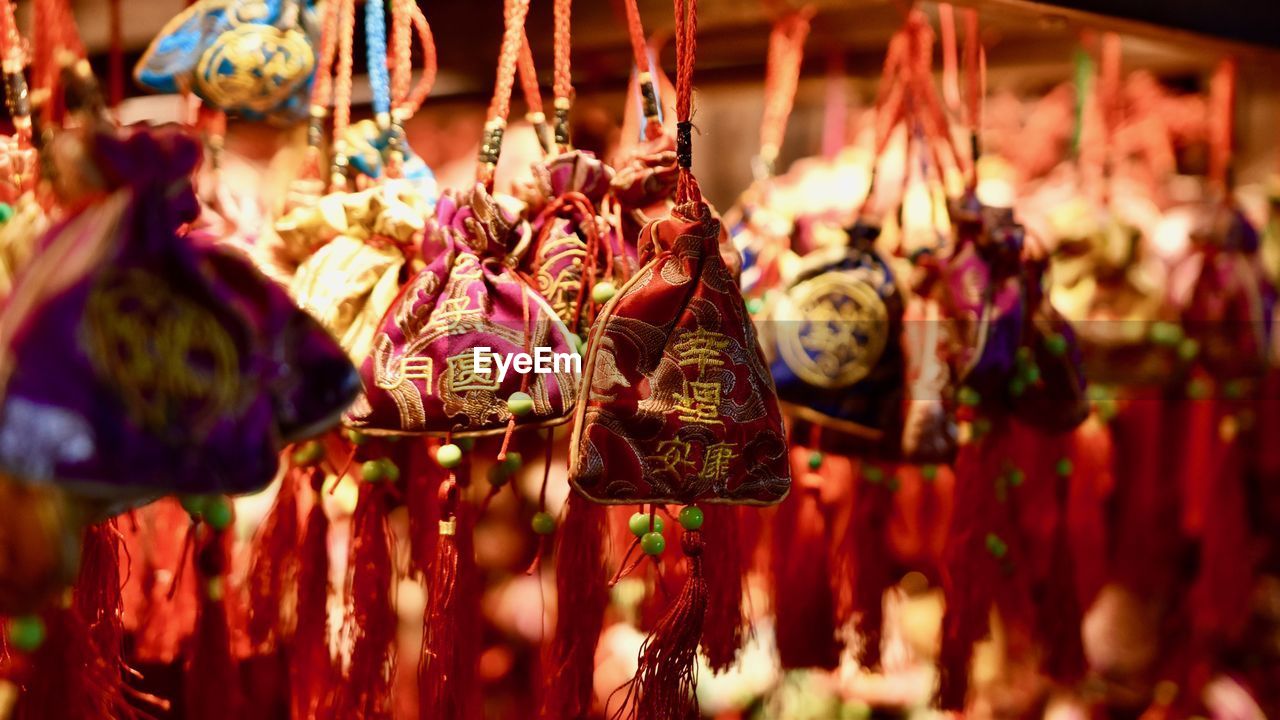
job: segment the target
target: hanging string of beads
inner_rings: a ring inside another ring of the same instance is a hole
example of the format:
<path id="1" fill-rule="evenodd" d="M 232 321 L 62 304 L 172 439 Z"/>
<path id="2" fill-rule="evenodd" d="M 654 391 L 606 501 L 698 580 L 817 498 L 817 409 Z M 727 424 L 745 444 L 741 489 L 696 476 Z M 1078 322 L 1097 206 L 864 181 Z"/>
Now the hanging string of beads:
<path id="1" fill-rule="evenodd" d="M 333 154 L 331 162 L 330 183 L 332 191 L 342 191 L 347 188 L 349 165 L 348 150 L 345 136 L 350 123 L 353 74 L 353 44 L 355 20 L 355 0 L 337 0 L 340 4 L 337 31 L 337 65 L 334 82 L 333 138 Z"/>

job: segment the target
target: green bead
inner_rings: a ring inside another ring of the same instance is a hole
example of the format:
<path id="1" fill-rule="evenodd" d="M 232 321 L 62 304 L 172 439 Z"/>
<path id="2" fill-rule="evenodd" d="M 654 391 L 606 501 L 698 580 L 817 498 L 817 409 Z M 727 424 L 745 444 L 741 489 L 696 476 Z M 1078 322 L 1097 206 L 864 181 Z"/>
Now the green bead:
<path id="1" fill-rule="evenodd" d="M 882 469 L 873 465 L 863 468 L 861 475 L 870 483 L 877 484 L 883 481 L 884 477 L 884 473 Z"/>
<path id="2" fill-rule="evenodd" d="M 968 386 L 962 386 L 957 393 L 957 400 L 962 405 L 973 407 L 979 405 L 981 401 L 981 396 L 976 390 Z"/>
<path id="3" fill-rule="evenodd" d="M 446 469 L 451 469 L 456 467 L 461 463 L 463 455 L 462 449 L 457 444 L 449 443 L 439 447 L 436 453 L 436 460 L 439 465 Z"/>
<path id="4" fill-rule="evenodd" d="M 22 652 L 31 652 L 39 648 L 44 642 L 46 633 L 44 624 L 40 617 L 33 615 L 29 615 L 10 618 L 7 624 L 6 632 L 9 643 Z"/>
<path id="5" fill-rule="evenodd" d="M 507 407 L 510 413 L 516 417 L 522 417 L 527 415 L 533 411 L 534 407 L 534 403 L 532 398 L 529 394 L 522 392 L 516 392 L 511 394 L 507 401 Z"/>
<path id="6" fill-rule="evenodd" d="M 464 452 L 469 452 L 474 448 L 475 442 L 475 438 L 471 437 L 463 437 L 455 440 L 454 444 L 458 445 Z"/>
<path id="7" fill-rule="evenodd" d="M 702 526 L 704 522 L 704 513 L 700 508 L 690 505 L 681 509 L 678 518 L 681 525 L 685 530 L 690 532 L 699 530 Z"/>
<path id="8" fill-rule="evenodd" d="M 1068 458 L 1060 458 L 1055 465 L 1055 472 L 1060 476 L 1069 476 L 1073 470 L 1073 462 Z"/>
<path id="9" fill-rule="evenodd" d="M 924 481 L 932 481 L 936 480 L 938 473 L 938 467 L 932 464 L 921 466 L 921 476 Z"/>
<path id="10" fill-rule="evenodd" d="M 899 480 L 896 475 L 890 475 L 886 483 L 886 488 L 891 492 L 897 492 L 900 488 L 900 484 Z"/>
<path id="11" fill-rule="evenodd" d="M 506 469 L 508 473 L 513 473 L 522 467 L 522 453 L 511 451 L 506 454 L 505 458 L 503 461 L 503 465 Z"/>
<path id="12" fill-rule="evenodd" d="M 1199 355 L 1199 343 L 1193 339 L 1187 338 L 1178 343 L 1177 348 L 1177 353 L 1180 360 L 1187 362 L 1194 360 Z"/>
<path id="13" fill-rule="evenodd" d="M 1034 365 L 1030 365 L 1025 369 L 1024 378 L 1027 384 L 1036 384 L 1040 379 L 1041 375 L 1038 366 Z"/>
<path id="14" fill-rule="evenodd" d="M 591 292 L 592 300 L 598 304 L 602 304 L 606 303 L 616 295 L 617 290 L 614 284 L 606 281 L 598 283 L 593 287 Z"/>
<path id="15" fill-rule="evenodd" d="M 989 533 L 985 539 L 986 548 L 995 558 L 1003 558 L 1007 553 L 1008 548 L 1006 543 L 998 536 L 993 533 Z"/>
<path id="16" fill-rule="evenodd" d="M 1245 386 L 1243 382 L 1237 379 L 1227 381 L 1223 386 L 1223 395 L 1228 399 L 1239 399 L 1244 396 Z"/>
<path id="17" fill-rule="evenodd" d="M 1017 347 L 1015 354 L 1015 361 L 1020 365 L 1028 365 L 1034 361 L 1033 353 L 1031 348 L 1024 346 Z"/>
<path id="18" fill-rule="evenodd" d="M 1045 338 L 1044 344 L 1046 348 L 1052 355 L 1061 357 L 1065 355 L 1068 349 L 1068 343 L 1066 337 L 1060 333 L 1053 333 Z"/>
<path id="19" fill-rule="evenodd" d="M 647 532 L 641 538 L 641 547 L 643 552 L 651 556 L 656 556 L 661 554 L 665 549 L 665 538 L 660 532 Z"/>
<path id="20" fill-rule="evenodd" d="M 1022 485 L 1025 480 L 1025 473 L 1020 469 L 1015 467 L 1009 470 L 1007 476 L 1007 480 L 1009 484 L 1016 487 Z"/>
<path id="21" fill-rule="evenodd" d="M 1160 321 L 1152 324 L 1149 333 L 1152 341 L 1158 345 L 1171 346 L 1178 344 L 1183 338 L 1183 333 L 1182 328 L 1178 325 L 1170 322 Z"/>
<path id="22" fill-rule="evenodd" d="M 362 463 L 361 468 L 361 476 L 365 482 L 379 482 L 385 479 L 385 469 L 383 463 L 379 460 L 370 460 Z"/>
<path id="23" fill-rule="evenodd" d="M 809 468 L 815 470 L 819 469 L 823 463 L 824 455 L 819 451 L 812 451 L 809 455 L 807 460 Z"/>
<path id="24" fill-rule="evenodd" d="M 548 512 L 538 512 L 532 517 L 531 525 L 534 532 L 539 535 L 551 535 L 555 530 L 555 520 Z"/>
<path id="25" fill-rule="evenodd" d="M 292 461 L 296 466 L 309 467 L 317 465 L 324 457 L 325 452 L 322 444 L 318 441 L 311 441 L 302 445 L 295 450 L 292 456 Z"/>
<path id="26" fill-rule="evenodd" d="M 211 496 L 206 503 L 203 514 L 203 518 L 213 529 L 221 531 L 227 529 L 233 521 L 233 509 L 231 501 L 224 496 Z"/>
<path id="27" fill-rule="evenodd" d="M 400 472 L 398 467 L 393 461 L 388 458 L 382 458 L 380 461 L 383 468 L 384 479 L 388 482 L 397 482 L 400 477 Z"/>
<path id="28" fill-rule="evenodd" d="M 368 441 L 368 436 L 361 432 L 353 429 L 345 429 L 344 434 L 348 441 L 357 446 L 363 445 Z"/>
<path id="29" fill-rule="evenodd" d="M 198 494 L 191 494 L 189 495 L 184 495 L 179 498 L 181 506 L 188 514 L 194 518 L 199 518 L 204 512 L 208 498 L 207 496 Z"/>
<path id="30" fill-rule="evenodd" d="M 575 333 L 570 333 L 570 346 L 574 352 L 580 355 L 585 354 L 585 342 L 581 336 Z"/>
<path id="31" fill-rule="evenodd" d="M 7 203 L 0 203 L 0 224 L 6 223 L 12 218 L 15 213 L 13 207 Z"/>
<path id="32" fill-rule="evenodd" d="M 503 464 L 495 464 L 490 467 L 487 472 L 487 478 L 490 484 L 496 487 L 502 487 L 509 481 L 511 473 Z"/>
<path id="33" fill-rule="evenodd" d="M 629 528 L 633 535 L 640 537 L 651 531 L 650 514 L 643 512 L 635 512 L 629 520 Z M 662 533 L 664 529 L 664 524 L 662 516 L 653 516 L 652 531 Z"/>
<path id="34" fill-rule="evenodd" d="M 762 310 L 764 305 L 763 301 L 759 298 L 752 298 L 746 301 L 746 308 L 748 312 L 753 315 L 759 314 Z"/>
<path id="35" fill-rule="evenodd" d="M 1023 378 L 1015 377 L 1009 381 L 1009 391 L 1012 396 L 1019 397 L 1025 392 L 1026 386 L 1026 382 Z"/>
<path id="36" fill-rule="evenodd" d="M 1202 379 L 1198 378 L 1189 382 L 1187 386 L 1187 395 L 1190 399 L 1197 400 L 1202 400 L 1208 397 L 1210 392 L 1210 387 L 1208 383 Z"/>
<path id="37" fill-rule="evenodd" d="M 991 428 L 991 421 L 987 418 L 976 418 L 972 424 L 972 429 L 975 436 L 982 436 L 989 432 Z"/>

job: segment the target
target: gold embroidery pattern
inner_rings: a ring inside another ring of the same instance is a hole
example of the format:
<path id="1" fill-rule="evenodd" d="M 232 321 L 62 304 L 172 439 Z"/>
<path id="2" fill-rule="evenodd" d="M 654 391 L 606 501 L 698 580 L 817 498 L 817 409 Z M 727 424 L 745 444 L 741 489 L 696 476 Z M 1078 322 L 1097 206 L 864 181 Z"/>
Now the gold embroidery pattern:
<path id="1" fill-rule="evenodd" d="M 309 78 L 315 64 L 314 53 L 305 34 L 297 29 L 282 30 L 270 25 L 247 22 L 223 33 L 202 55 L 197 65 L 195 79 L 202 96 L 215 105 L 225 108 L 243 108 L 262 113 L 270 112 L 287 101 L 296 89 Z"/>
<path id="2" fill-rule="evenodd" d="M 674 394 L 675 403 L 674 410 L 679 413 L 678 418 L 685 422 L 708 425 L 724 425 L 720 418 L 721 412 L 722 380 L 718 377 L 708 377 L 708 369 L 721 368 L 725 364 L 724 353 L 732 341 L 724 335 L 701 328 L 687 333 L 671 347 L 675 351 L 677 364 L 680 368 L 695 367 L 697 374 L 695 379 L 684 378 L 682 391 Z"/>
<path id="3" fill-rule="evenodd" d="M 137 268 L 120 272 L 109 272 L 90 294 L 82 327 L 88 356 L 97 371 L 114 385 L 130 415 L 150 431 L 163 432 L 181 423 L 184 430 L 202 434 L 222 416 L 235 408 L 242 393 L 236 345 L 213 313 L 174 291 L 164 280 Z"/>
<path id="4" fill-rule="evenodd" d="M 684 475 L 685 471 L 694 466 L 694 461 L 690 458 L 692 449 L 691 444 L 678 438 L 661 441 L 657 447 L 657 453 L 646 458 L 654 463 L 665 472 L 679 477 Z"/>
<path id="5" fill-rule="evenodd" d="M 846 272 L 832 272 L 823 274 L 798 284 L 782 302 L 776 315 L 779 354 L 788 367 L 804 382 L 822 388 L 841 388 L 850 386 L 867 376 L 875 366 L 887 346 L 889 330 L 889 312 L 875 286 L 865 277 Z"/>
<path id="6" fill-rule="evenodd" d="M 497 372 L 492 365 L 487 373 L 481 373 L 476 371 L 474 352 L 469 351 L 447 358 L 448 369 L 447 380 L 449 392 L 486 391 L 495 391 L 499 389 L 500 385 Z"/>

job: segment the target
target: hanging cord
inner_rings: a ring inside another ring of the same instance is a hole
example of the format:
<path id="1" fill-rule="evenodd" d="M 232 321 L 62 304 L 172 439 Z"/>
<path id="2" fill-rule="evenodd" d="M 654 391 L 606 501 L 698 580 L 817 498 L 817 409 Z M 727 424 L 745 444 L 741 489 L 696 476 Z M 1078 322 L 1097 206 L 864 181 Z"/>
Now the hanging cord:
<path id="1" fill-rule="evenodd" d="M 319 52 L 311 91 L 307 140 L 308 144 L 307 157 L 303 177 L 315 180 L 321 178 L 322 149 L 324 134 L 324 127 L 332 100 L 333 79 L 332 74 L 337 38 L 337 26 L 343 0 L 329 0 L 324 6 Z"/>
<path id="2" fill-rule="evenodd" d="M 961 112 L 962 103 L 959 85 L 955 12 L 952 5 L 941 2 L 938 6 L 940 38 L 942 46 L 942 60 L 943 64 L 942 77 L 943 96 L 947 108 L 957 115 Z"/>
<path id="3" fill-rule="evenodd" d="M 847 78 L 845 72 L 843 55 L 839 52 L 831 52 L 828 57 L 828 63 L 824 104 L 822 143 L 823 157 L 829 160 L 833 159 L 847 144 L 847 124 L 848 120 L 847 103 Z"/>
<path id="4" fill-rule="evenodd" d="M 533 128 L 544 154 L 549 154 L 553 149 L 553 141 L 544 110 L 542 98 L 532 54 L 526 33 L 523 37 L 518 60 L 519 77 L 527 108 L 526 119 Z"/>
<path id="5" fill-rule="evenodd" d="M 74 21 L 74 16 L 66 0 L 36 0 L 32 14 L 32 28 L 30 34 L 32 39 L 31 62 L 35 91 L 33 103 L 41 108 L 41 115 L 46 127 L 51 127 L 54 120 L 60 119 L 63 107 L 60 87 L 61 83 L 61 67 L 85 56 L 84 48 Z"/>
<path id="6" fill-rule="evenodd" d="M 976 189 L 978 178 L 977 164 L 981 154 L 982 102 L 985 95 L 985 59 L 980 36 L 978 11 L 967 8 L 964 12 L 965 32 L 964 57 L 964 70 L 966 82 L 966 117 L 970 133 L 970 156 L 971 160 L 969 185 L 970 189 Z"/>
<path id="7" fill-rule="evenodd" d="M 1209 179 L 1224 201 L 1229 201 L 1233 180 L 1232 176 L 1233 136 L 1235 116 L 1237 62 L 1229 57 L 1220 62 L 1211 80 L 1210 87 L 1211 118 L 1210 125 L 1210 152 Z"/>
<path id="8" fill-rule="evenodd" d="M 486 190 L 492 191 L 494 175 L 510 110 L 511 91 L 514 83 L 520 48 L 524 35 L 524 25 L 529 6 L 529 0 L 510 0 L 499 58 L 494 94 L 489 109 L 478 159 L 477 181 L 483 184 Z"/>
<path id="9" fill-rule="evenodd" d="M 11 0 L 4 0 L 0 6 L 0 66 L 3 70 L 5 86 L 5 101 L 14 125 L 20 147 L 25 148 L 30 146 L 32 137 L 31 128 L 30 105 L 27 82 L 23 71 L 26 61 L 22 38 L 18 32 L 14 15 L 14 8 Z"/>
<path id="10" fill-rule="evenodd" d="M 697 0 L 675 0 L 675 19 L 677 70 L 677 100 L 676 104 L 677 122 L 677 137 L 676 152 L 679 171 L 675 200 L 677 206 L 689 203 L 700 203 L 702 199 L 698 185 L 691 171 L 692 159 L 692 129 L 691 116 L 693 73 L 696 52 Z"/>
<path id="11" fill-rule="evenodd" d="M 769 39 L 764 94 L 765 104 L 760 133 L 760 145 L 755 172 L 757 180 L 770 177 L 776 172 L 776 163 L 785 135 L 787 125 L 793 106 L 803 59 L 803 50 L 814 11 L 812 6 L 807 6 L 799 11 L 786 15 L 775 22 Z"/>
<path id="12" fill-rule="evenodd" d="M 366 41 L 366 59 L 367 71 L 372 92 L 372 105 L 376 121 L 383 130 L 388 129 L 390 122 L 391 94 L 387 44 L 385 5 L 383 0 L 367 0 L 365 4 L 364 29 Z"/>
<path id="13" fill-rule="evenodd" d="M 571 22 L 572 0 L 554 0 L 554 23 L 553 42 L 554 56 L 553 60 L 554 80 L 553 84 L 555 117 L 553 125 L 556 147 L 559 152 L 565 152 L 570 149 L 569 118 L 573 91 L 571 73 Z"/>
<path id="14" fill-rule="evenodd" d="M 933 160 L 932 165 L 940 180 L 945 180 L 944 169 L 937 147 L 940 140 L 954 166 L 963 169 L 964 165 L 952 139 L 949 123 L 933 85 L 932 60 L 934 36 L 923 13 L 912 10 L 903 28 L 890 40 L 876 101 L 876 143 L 873 158 L 871 184 L 858 212 L 859 217 L 866 213 L 874 196 L 876 175 L 875 170 L 896 128 L 901 125 L 906 128 L 909 143 L 913 132 L 918 128 L 923 132 L 928 151 Z"/>
<path id="15" fill-rule="evenodd" d="M 638 84 L 641 95 L 643 112 L 645 120 L 643 134 L 646 139 L 651 140 L 661 136 L 663 129 L 651 58 L 647 46 L 642 21 L 636 0 L 625 0 L 625 9 L 627 20 L 629 40 L 632 48 L 634 61 L 638 76 Z"/>
<path id="16" fill-rule="evenodd" d="M 330 182 L 332 191 L 342 191 L 347 188 L 349 161 L 345 136 L 350 124 L 353 71 L 353 43 L 355 20 L 355 0 L 330 0 L 341 3 L 337 29 L 337 65 L 334 80 L 333 141 L 333 156 L 331 164 Z"/>
<path id="17" fill-rule="evenodd" d="M 429 25 L 415 0 L 392 0 L 392 26 L 390 54 L 384 56 L 384 64 L 390 66 L 389 92 L 386 104 L 390 109 L 384 124 L 380 115 L 379 122 L 387 136 L 385 152 L 385 172 L 388 177 L 402 176 L 406 142 L 404 124 L 417 110 L 425 100 L 434 84 L 438 69 L 434 38 Z M 416 31 L 423 54 L 422 76 L 416 86 L 412 84 L 412 31 Z M 370 42 L 370 68 L 374 67 L 376 59 Z M 381 29 L 381 25 L 374 25 L 368 32 Z"/>
<path id="18" fill-rule="evenodd" d="M 125 76 L 121 0 L 110 0 L 109 9 L 109 34 L 110 38 L 109 55 L 109 75 L 108 94 L 109 106 L 113 111 L 117 111 L 124 97 L 124 76 Z"/>

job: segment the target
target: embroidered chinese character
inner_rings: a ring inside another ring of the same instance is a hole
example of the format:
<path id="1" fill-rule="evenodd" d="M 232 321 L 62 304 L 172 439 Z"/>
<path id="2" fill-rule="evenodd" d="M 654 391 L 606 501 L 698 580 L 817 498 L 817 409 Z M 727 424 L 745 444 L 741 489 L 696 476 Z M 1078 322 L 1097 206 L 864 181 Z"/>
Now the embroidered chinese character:
<path id="1" fill-rule="evenodd" d="M 724 425 L 720 419 L 721 383 L 717 381 L 695 381 L 686 381 L 684 393 L 675 393 L 676 404 L 674 409 L 678 411 L 680 421 L 709 425 Z"/>
<path id="2" fill-rule="evenodd" d="M 734 444 L 721 442 L 707 447 L 704 453 L 703 466 L 698 478 L 711 483 L 714 487 L 722 484 L 728 475 L 732 461 L 737 457 Z"/>
<path id="3" fill-rule="evenodd" d="M 729 338 L 721 334 L 700 328 L 695 331 L 687 334 L 677 343 L 673 347 L 678 356 L 678 363 L 681 367 L 696 366 L 700 377 L 704 374 L 708 367 L 719 367 L 725 364 L 722 354 L 730 342 Z"/>
<path id="4" fill-rule="evenodd" d="M 470 307 L 471 298 L 465 294 L 460 296 L 448 298 L 443 302 L 439 312 L 435 314 L 429 327 L 433 331 L 453 331 L 466 321 L 481 316 L 482 309 Z"/>
<path id="5" fill-rule="evenodd" d="M 455 392 L 482 390 L 494 391 L 498 389 L 500 384 L 498 380 L 497 373 L 490 369 L 486 372 L 477 372 L 475 365 L 475 352 L 466 352 L 447 358 L 448 366 L 449 389 Z"/>
<path id="6" fill-rule="evenodd" d="M 689 457 L 692 448 L 688 443 L 678 439 L 671 439 L 659 442 L 656 455 L 647 456 L 648 460 L 656 461 L 665 471 L 678 475 L 682 474 L 682 469 L 692 466 L 692 461 Z"/>

